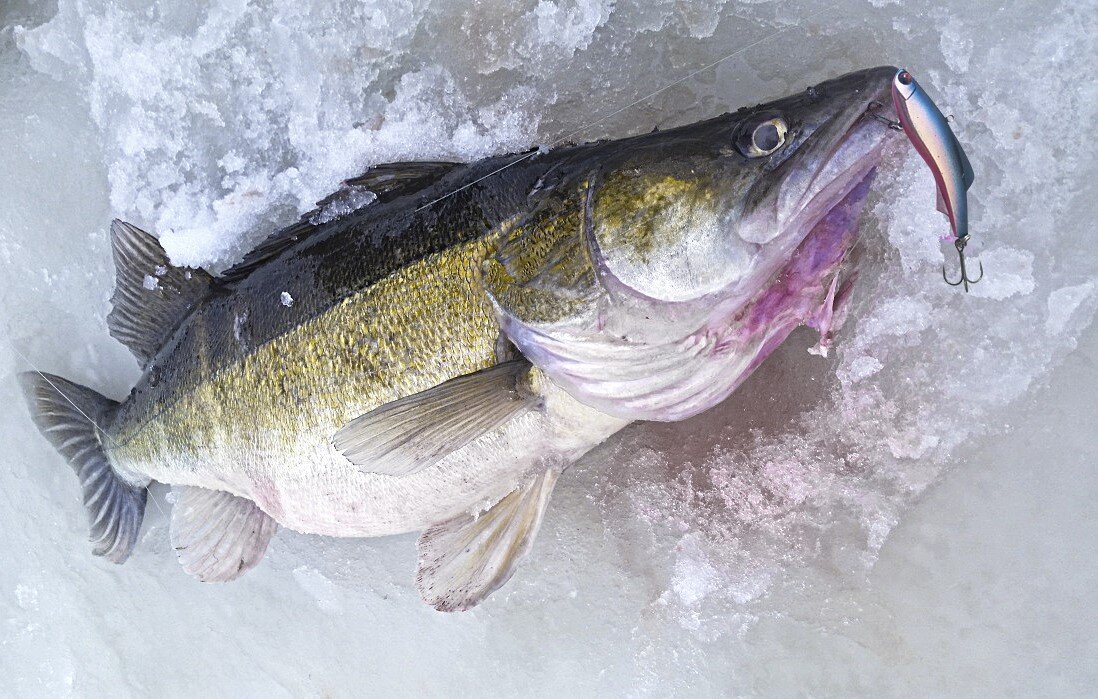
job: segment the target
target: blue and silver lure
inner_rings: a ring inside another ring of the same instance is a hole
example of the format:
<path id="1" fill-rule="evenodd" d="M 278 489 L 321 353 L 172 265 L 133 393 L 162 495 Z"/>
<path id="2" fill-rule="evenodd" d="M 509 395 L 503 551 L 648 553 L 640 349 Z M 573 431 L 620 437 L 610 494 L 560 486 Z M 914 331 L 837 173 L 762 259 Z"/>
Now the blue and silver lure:
<path id="1" fill-rule="evenodd" d="M 943 277 L 948 284 L 955 286 L 963 284 L 967 293 L 969 284 L 974 284 L 984 277 L 981 263 L 979 277 L 969 279 L 965 265 L 964 249 L 969 240 L 967 191 L 974 181 L 974 172 L 966 155 L 945 117 L 908 71 L 900 69 L 895 75 L 892 85 L 893 105 L 901 127 L 933 173 L 937 187 L 938 207 L 949 219 L 955 239 L 954 243 L 959 255 L 961 277 L 955 282 L 949 281 L 943 266 Z"/>

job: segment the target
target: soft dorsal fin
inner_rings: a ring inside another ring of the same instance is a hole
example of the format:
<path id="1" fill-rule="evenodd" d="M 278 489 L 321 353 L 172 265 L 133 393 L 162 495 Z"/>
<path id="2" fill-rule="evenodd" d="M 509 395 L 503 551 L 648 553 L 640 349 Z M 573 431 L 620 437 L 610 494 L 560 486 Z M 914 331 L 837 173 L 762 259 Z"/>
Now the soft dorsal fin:
<path id="1" fill-rule="evenodd" d="M 129 348 L 144 368 L 190 311 L 208 292 L 213 277 L 201 269 L 173 267 L 159 242 L 149 234 L 133 225 L 115 219 L 110 227 L 116 275 L 115 288 L 111 298 L 113 308 L 106 318 L 110 334 Z"/>
<path id="2" fill-rule="evenodd" d="M 315 208 L 302 216 L 300 221 L 272 234 L 244 256 L 240 262 L 221 274 L 219 281 L 232 282 L 245 277 L 258 267 L 282 254 L 286 250 L 319 229 L 321 224 L 337 219 L 372 203 L 385 203 L 428 186 L 461 164 L 452 162 L 424 161 L 388 163 L 371 166 L 365 173 L 344 181 L 337 191 L 317 202 Z"/>
<path id="3" fill-rule="evenodd" d="M 364 188 L 376 194 L 379 201 L 385 202 L 421 189 L 434 182 L 461 164 L 453 162 L 437 161 L 414 161 L 373 165 L 363 174 L 345 181 L 344 186 Z"/>

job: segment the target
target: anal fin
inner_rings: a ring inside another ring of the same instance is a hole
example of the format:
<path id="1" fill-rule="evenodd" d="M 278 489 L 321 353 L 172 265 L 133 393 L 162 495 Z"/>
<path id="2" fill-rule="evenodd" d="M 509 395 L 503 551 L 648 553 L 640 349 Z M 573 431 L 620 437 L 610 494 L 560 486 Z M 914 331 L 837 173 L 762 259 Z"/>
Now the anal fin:
<path id="1" fill-rule="evenodd" d="M 171 489 L 176 498 L 171 515 L 171 542 L 185 571 L 203 582 L 225 582 L 233 580 L 257 565 L 261 560 L 278 525 L 252 501 L 226 492 L 196 487 L 175 485 Z"/>
<path id="2" fill-rule="evenodd" d="M 420 538 L 417 545 L 419 556 L 416 586 L 423 600 L 440 611 L 462 611 L 473 607 L 505 583 L 513 574 L 518 563 L 528 554 L 540 525 L 558 475 L 556 470 L 550 468 L 522 487 L 512 492 L 479 516 L 463 515 L 428 529 Z"/>
<path id="3" fill-rule="evenodd" d="M 425 391 L 385 404 L 351 421 L 333 436 L 333 446 L 364 472 L 396 476 L 408 475 L 420 471 L 537 404 L 537 398 L 519 385 L 531 367 L 527 360 L 517 358 L 471 374 L 457 377 Z"/>

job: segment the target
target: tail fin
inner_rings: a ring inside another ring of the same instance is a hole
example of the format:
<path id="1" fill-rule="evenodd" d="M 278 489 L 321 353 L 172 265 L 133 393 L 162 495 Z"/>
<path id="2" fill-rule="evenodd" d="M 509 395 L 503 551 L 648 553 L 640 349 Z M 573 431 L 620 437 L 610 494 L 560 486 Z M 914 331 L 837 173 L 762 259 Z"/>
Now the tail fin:
<path id="1" fill-rule="evenodd" d="M 95 555 L 102 556 L 115 563 L 122 563 L 128 558 L 135 544 L 142 520 L 147 497 L 145 487 L 128 484 L 113 470 L 101 441 L 106 437 L 97 426 L 106 422 L 119 404 L 88 388 L 50 374 L 28 372 L 19 376 L 35 423 L 43 435 L 70 463 L 81 482 Z"/>

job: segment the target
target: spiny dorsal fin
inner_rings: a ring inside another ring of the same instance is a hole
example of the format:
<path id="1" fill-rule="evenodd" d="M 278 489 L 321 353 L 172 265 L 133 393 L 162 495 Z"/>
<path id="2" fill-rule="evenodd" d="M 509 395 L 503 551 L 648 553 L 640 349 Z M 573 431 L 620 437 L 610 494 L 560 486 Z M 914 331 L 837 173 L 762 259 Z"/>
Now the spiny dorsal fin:
<path id="1" fill-rule="evenodd" d="M 270 235 L 242 258 L 241 262 L 222 273 L 218 280 L 226 284 L 241 279 L 318 230 L 322 224 L 335 220 L 372 203 L 385 203 L 428 186 L 461 164 L 452 162 L 424 161 L 380 164 L 372 166 L 363 174 L 344 181 L 338 190 L 316 203 L 316 208 L 303 215 L 299 221 Z"/>
<path id="2" fill-rule="evenodd" d="M 116 219 L 112 222 L 111 231 L 113 254 L 116 271 L 116 284 L 111 300 L 113 307 L 107 318 L 110 334 L 129 348 L 144 367 L 190 311 L 208 292 L 212 279 L 205 270 L 173 267 L 159 242 L 149 234 L 135 226 Z"/>
<path id="3" fill-rule="evenodd" d="M 320 228 L 311 224 L 304 219 L 272 234 L 245 255 L 240 262 L 222 273 L 218 278 L 218 282 L 224 284 L 233 282 L 243 278 L 265 263 L 277 257 L 284 251 Z"/>
<path id="4" fill-rule="evenodd" d="M 363 174 L 345 181 L 344 186 L 365 188 L 377 195 L 379 201 L 384 202 L 419 190 L 436 181 L 461 164 L 453 162 L 435 161 L 419 161 L 417 162 L 399 162 L 374 165 Z"/>
<path id="5" fill-rule="evenodd" d="M 172 492 L 175 496 L 171 517 L 170 537 L 180 562 L 186 572 L 203 582 L 225 582 L 233 580 L 257 565 L 262 559 L 270 540 L 278 528 L 277 523 L 250 500 L 221 491 L 189 486 L 172 485 Z"/>
<path id="6" fill-rule="evenodd" d="M 522 357 L 480 371 L 457 377 L 425 391 L 385 404 L 351 421 L 333 436 L 333 446 L 364 472 L 395 476 L 403 476 L 419 472 L 525 411 L 537 406 L 537 397 L 520 387 L 532 365 Z"/>

